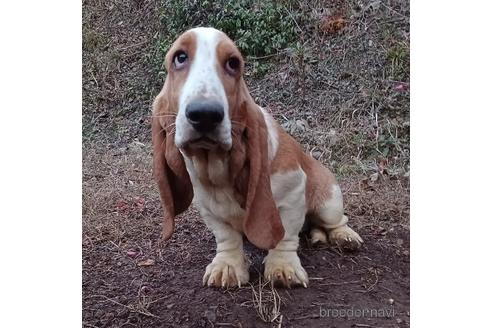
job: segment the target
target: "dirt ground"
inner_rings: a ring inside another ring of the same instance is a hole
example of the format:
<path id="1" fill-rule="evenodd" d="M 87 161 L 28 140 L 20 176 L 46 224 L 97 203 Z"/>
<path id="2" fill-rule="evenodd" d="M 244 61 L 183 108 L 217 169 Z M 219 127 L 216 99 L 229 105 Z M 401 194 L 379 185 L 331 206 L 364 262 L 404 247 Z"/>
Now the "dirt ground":
<path id="1" fill-rule="evenodd" d="M 256 74 L 252 64 L 246 78 L 252 94 L 259 104 L 268 108 L 279 122 L 313 155 L 333 170 L 339 179 L 351 224 L 366 242 L 356 253 L 343 253 L 331 246 L 312 247 L 303 235 L 299 255 L 311 281 L 308 288 L 276 289 L 280 302 L 279 316 L 269 324 L 260 318 L 254 296 L 259 290 L 259 278 L 265 253 L 246 242 L 246 249 L 251 261 L 249 286 L 226 290 L 201 287 L 201 280 L 206 266 L 214 257 L 215 241 L 193 208 L 179 217 L 172 240 L 160 242 L 162 212 L 157 189 L 151 174 L 150 103 L 163 85 L 163 75 L 152 59 L 157 55 L 155 44 L 163 31 L 160 13 L 166 1 L 142 0 L 112 1 L 87 0 L 83 2 L 83 300 L 83 327 L 408 327 L 410 319 L 409 263 L 409 56 L 409 3 L 402 0 L 370 1 L 313 1 L 304 11 L 314 26 L 323 26 L 341 12 L 344 22 L 339 31 L 306 28 L 299 36 L 304 41 L 302 53 L 286 51 L 259 62 L 265 74 Z M 267 307 L 272 307 L 270 286 L 266 286 L 263 295 Z"/>

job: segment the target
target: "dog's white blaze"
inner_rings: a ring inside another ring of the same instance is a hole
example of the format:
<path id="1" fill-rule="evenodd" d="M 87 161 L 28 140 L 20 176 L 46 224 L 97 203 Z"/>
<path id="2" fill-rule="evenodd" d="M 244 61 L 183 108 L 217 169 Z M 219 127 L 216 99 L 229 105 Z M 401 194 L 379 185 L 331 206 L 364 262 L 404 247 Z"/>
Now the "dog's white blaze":
<path id="1" fill-rule="evenodd" d="M 179 147 L 189 140 L 198 137 L 197 133 L 187 121 L 185 113 L 186 106 L 192 101 L 197 98 L 206 98 L 215 100 L 220 102 L 224 109 L 224 118 L 222 122 L 218 127 L 216 136 L 217 140 L 229 148 L 232 146 L 231 127 L 227 97 L 224 88 L 217 71 L 217 62 L 216 49 L 222 33 L 216 29 L 200 27 L 190 30 L 196 35 L 196 52 L 191 64 L 190 70 L 180 95 L 179 102 L 179 108 L 176 123 L 175 143 Z"/>

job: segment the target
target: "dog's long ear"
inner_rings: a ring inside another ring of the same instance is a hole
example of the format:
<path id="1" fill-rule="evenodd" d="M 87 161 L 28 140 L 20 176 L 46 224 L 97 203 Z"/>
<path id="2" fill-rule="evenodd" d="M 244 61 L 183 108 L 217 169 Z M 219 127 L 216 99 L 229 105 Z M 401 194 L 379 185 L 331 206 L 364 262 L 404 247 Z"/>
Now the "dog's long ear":
<path id="1" fill-rule="evenodd" d="M 266 124 L 262 114 L 251 100 L 243 102 L 236 118 L 244 125 L 236 126 L 235 138 L 231 154 L 231 169 L 237 191 L 242 197 L 241 202 L 247 212 L 243 224 L 243 229 L 249 241 L 258 247 L 264 249 L 273 249 L 284 236 L 284 229 L 271 191 L 268 152 L 268 136 Z"/>
<path id="2" fill-rule="evenodd" d="M 174 143 L 174 129 L 175 115 L 167 111 L 168 103 L 165 92 L 162 92 L 155 100 L 153 106 L 152 129 L 153 157 L 153 173 L 159 189 L 162 204 L 164 211 L 164 220 L 162 237 L 165 241 L 170 238 L 174 230 L 174 217 L 186 210 L 189 206 L 193 198 L 193 188 L 181 154 Z"/>

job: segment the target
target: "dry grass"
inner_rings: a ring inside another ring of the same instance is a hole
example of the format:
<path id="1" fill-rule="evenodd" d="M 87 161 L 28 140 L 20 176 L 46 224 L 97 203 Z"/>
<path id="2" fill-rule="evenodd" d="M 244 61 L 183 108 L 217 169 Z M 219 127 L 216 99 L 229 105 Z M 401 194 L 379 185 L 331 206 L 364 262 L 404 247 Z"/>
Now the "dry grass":
<path id="1" fill-rule="evenodd" d="M 127 147 L 116 149 L 98 148 L 94 146 L 88 148 L 84 146 L 83 181 L 83 227 L 85 237 L 90 239 L 91 243 L 101 240 L 111 240 L 119 246 L 127 235 L 135 238 L 150 238 L 154 230 L 161 212 L 156 186 L 152 183 L 151 158 L 150 146 L 134 142 Z M 126 224 L 129 221 L 137 221 L 139 226 Z M 134 229 L 138 228 L 138 234 Z"/>
<path id="2" fill-rule="evenodd" d="M 280 122 L 291 128 L 301 121 L 303 126 L 288 130 L 316 157 L 333 168 L 340 175 L 351 175 L 359 173 L 373 172 L 373 162 L 382 158 L 386 159 L 390 170 L 402 175 L 409 171 L 409 56 L 408 3 L 404 1 L 388 3 L 381 1 L 336 1 L 327 5 L 317 1 L 304 2 L 300 9 L 310 24 L 298 33 L 302 42 L 292 49 L 277 56 L 273 68 L 261 79 L 251 79 L 253 95 L 260 104 L 269 108 Z M 322 29 L 323 20 L 333 14 L 344 18 L 345 26 L 337 34 L 325 33 Z"/>
<path id="3" fill-rule="evenodd" d="M 258 290 L 256 290 L 255 286 L 251 285 L 252 294 L 253 298 L 253 304 L 257 314 L 262 321 L 269 323 L 274 323 L 278 324 L 278 327 L 281 327 L 282 320 L 282 316 L 280 311 L 281 305 L 281 299 L 279 294 L 272 283 L 267 281 L 262 281 L 261 275 L 260 273 L 258 284 L 257 286 Z"/>
<path id="4" fill-rule="evenodd" d="M 281 123 L 295 128 L 289 130 L 313 155 L 334 169 L 339 176 L 376 173 L 374 163 L 383 159 L 388 162 L 388 170 L 400 176 L 409 175 L 409 1 L 370 1 L 348 0 L 330 2 L 318 1 L 300 2 L 292 1 L 292 8 L 304 18 L 295 25 L 303 24 L 298 30 L 298 44 L 272 55 L 248 59 L 247 80 L 252 94 L 259 104 L 268 108 Z M 145 143 L 151 140 L 148 119 L 150 103 L 162 85 L 162 78 L 165 74 L 157 63 L 162 60 L 162 54 L 155 50 L 160 38 L 159 16 L 165 1 L 84 1 L 84 140 L 119 147 L 137 140 Z M 323 30 L 323 25 L 330 16 L 341 18 L 345 24 L 335 33 Z M 302 122 L 300 129 L 295 127 L 296 122 Z"/>
<path id="5" fill-rule="evenodd" d="M 162 299 L 158 299 L 152 300 L 148 296 L 142 295 L 140 291 L 135 302 L 128 305 L 123 304 L 119 302 L 104 295 L 93 295 L 90 297 L 96 298 L 100 298 L 104 301 L 110 302 L 126 309 L 131 312 L 155 318 L 159 318 L 160 317 L 150 312 L 149 307 L 153 304 L 161 300 Z"/>

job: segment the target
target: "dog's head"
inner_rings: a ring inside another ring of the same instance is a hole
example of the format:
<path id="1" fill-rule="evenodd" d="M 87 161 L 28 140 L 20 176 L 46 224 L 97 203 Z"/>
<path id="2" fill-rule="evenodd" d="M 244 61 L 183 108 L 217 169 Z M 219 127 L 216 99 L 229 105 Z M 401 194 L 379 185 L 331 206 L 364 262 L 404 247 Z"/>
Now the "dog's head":
<path id="1" fill-rule="evenodd" d="M 182 154 L 191 154 L 197 150 L 203 151 L 220 150 L 228 160 L 231 182 L 241 197 L 240 202 L 247 212 L 243 225 L 247 238 L 261 248 L 273 248 L 283 235 L 283 230 L 270 188 L 267 131 L 265 120 L 259 108 L 252 99 L 243 80 L 244 60 L 236 46 L 224 33 L 212 28 L 196 28 L 183 33 L 174 43 L 166 55 L 165 64 L 168 73 L 163 89 L 154 102 L 153 117 L 154 172 L 156 176 L 165 210 L 164 239 L 170 238 L 174 227 L 174 217 L 188 207 L 193 197 L 193 191 L 188 174 L 184 165 Z"/>
<path id="2" fill-rule="evenodd" d="M 232 41 L 223 33 L 213 28 L 196 28 L 183 33 L 174 43 L 166 55 L 165 64 L 168 74 L 166 81 L 167 97 L 172 114 L 176 114 L 175 125 L 175 144 L 179 149 L 192 148 L 203 148 L 208 149 L 219 147 L 225 150 L 230 150 L 232 146 L 231 121 L 235 111 L 246 96 L 243 91 L 244 87 L 242 76 L 244 69 L 244 61 L 239 51 Z"/>

